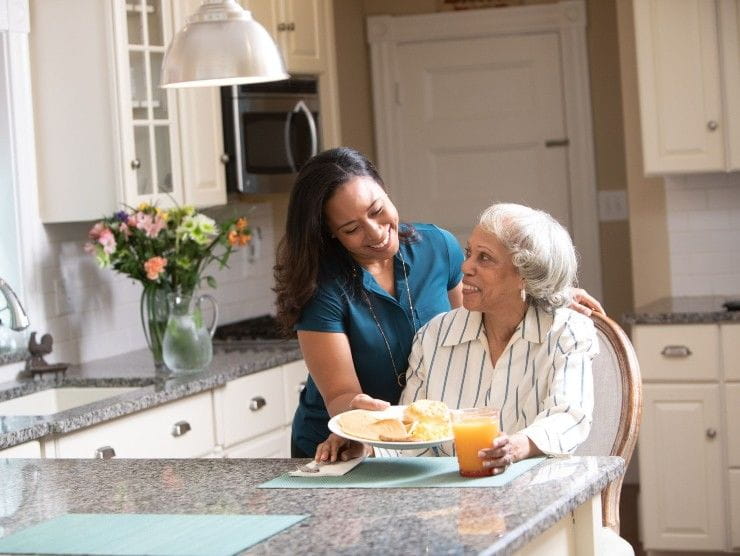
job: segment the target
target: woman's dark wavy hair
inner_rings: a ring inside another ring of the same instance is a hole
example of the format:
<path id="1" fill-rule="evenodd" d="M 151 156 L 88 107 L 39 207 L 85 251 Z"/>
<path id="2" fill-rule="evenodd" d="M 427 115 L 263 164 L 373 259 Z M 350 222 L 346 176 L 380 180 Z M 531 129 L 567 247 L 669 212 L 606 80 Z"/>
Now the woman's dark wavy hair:
<path id="1" fill-rule="evenodd" d="M 287 335 L 293 335 L 293 327 L 300 317 L 301 311 L 314 294 L 320 277 L 328 277 L 326 263 L 331 260 L 338 271 L 335 278 L 345 280 L 349 285 L 356 282 L 356 263 L 340 242 L 332 237 L 325 219 L 324 208 L 326 203 L 342 185 L 357 177 L 370 177 L 385 190 L 385 184 L 373 164 L 362 153 L 347 147 L 339 147 L 321 152 L 306 162 L 299 173 L 291 193 L 288 209 L 285 234 L 278 245 L 274 272 L 277 312 L 277 317 L 283 332 Z M 410 226 L 398 235 L 407 241 L 416 234 Z"/>

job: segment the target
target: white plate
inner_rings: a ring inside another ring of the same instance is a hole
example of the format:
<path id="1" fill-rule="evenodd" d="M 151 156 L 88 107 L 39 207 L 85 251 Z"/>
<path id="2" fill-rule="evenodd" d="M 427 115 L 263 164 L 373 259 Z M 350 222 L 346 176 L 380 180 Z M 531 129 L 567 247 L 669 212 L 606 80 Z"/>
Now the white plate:
<path id="1" fill-rule="evenodd" d="M 397 450 L 402 450 L 423 449 L 433 447 L 453 440 L 453 436 L 433 441 L 420 441 L 398 442 L 379 441 L 371 440 L 350 435 L 341 430 L 338 420 L 341 414 L 339 414 L 330 419 L 328 426 L 330 431 L 346 439 L 352 440 L 376 447 Z M 406 406 L 392 406 L 382 411 L 376 411 L 378 419 L 391 418 L 395 418 L 402 419 Z"/>

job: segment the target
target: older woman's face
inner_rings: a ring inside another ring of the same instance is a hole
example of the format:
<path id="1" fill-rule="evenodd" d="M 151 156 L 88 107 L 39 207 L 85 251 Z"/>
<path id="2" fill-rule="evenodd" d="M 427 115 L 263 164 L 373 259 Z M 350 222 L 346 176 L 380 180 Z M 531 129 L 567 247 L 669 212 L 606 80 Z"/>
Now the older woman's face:
<path id="1" fill-rule="evenodd" d="M 354 178 L 341 186 L 325 204 L 325 214 L 330 231 L 360 264 L 366 265 L 393 257 L 399 249 L 398 230 L 398 214 L 395 207 L 381 186 L 369 177 L 362 176 Z"/>
<path id="2" fill-rule="evenodd" d="M 515 304 L 521 304 L 521 290 L 523 286 L 523 281 L 512 261 L 511 255 L 496 236 L 477 226 L 473 231 L 468 241 L 465 252 L 466 257 L 462 266 L 463 276 L 463 304 L 466 309 L 484 312 L 489 312 Z"/>

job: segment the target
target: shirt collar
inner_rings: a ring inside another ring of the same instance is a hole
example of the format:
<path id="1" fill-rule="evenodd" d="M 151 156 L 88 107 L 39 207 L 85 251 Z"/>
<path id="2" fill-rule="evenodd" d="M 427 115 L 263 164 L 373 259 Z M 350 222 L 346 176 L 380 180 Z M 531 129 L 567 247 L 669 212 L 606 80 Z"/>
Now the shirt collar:
<path id="1" fill-rule="evenodd" d="M 454 312 L 453 320 L 442 342 L 443 346 L 450 347 L 481 338 L 485 341 L 485 333 L 483 325 L 483 313 L 476 311 L 469 311 L 463 307 Z M 546 312 L 534 306 L 530 305 L 524 318 L 515 330 L 514 337 L 523 339 L 532 343 L 542 343 L 553 322 L 553 315 Z"/>

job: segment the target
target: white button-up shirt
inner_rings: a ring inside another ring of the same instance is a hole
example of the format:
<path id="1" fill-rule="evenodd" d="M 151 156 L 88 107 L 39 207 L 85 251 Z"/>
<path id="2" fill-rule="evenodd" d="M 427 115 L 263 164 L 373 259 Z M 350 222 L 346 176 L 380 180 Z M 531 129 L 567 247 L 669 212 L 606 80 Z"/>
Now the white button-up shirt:
<path id="1" fill-rule="evenodd" d="M 531 305 L 495 365 L 491 361 L 482 313 L 460 308 L 437 316 L 418 331 L 414 341 L 407 371 L 407 384 L 398 403 L 408 404 L 417 399 L 442 400 L 451 408 L 490 406 L 500 408 L 500 426 L 507 434 L 524 433 L 545 454 L 556 455 L 572 453 L 587 437 L 591 428 L 593 405 L 592 359 L 598 352 L 598 342 L 594 326 L 590 318 L 569 309 L 558 309 L 552 314 Z M 448 443 L 417 455 L 454 455 L 453 443 Z"/>

